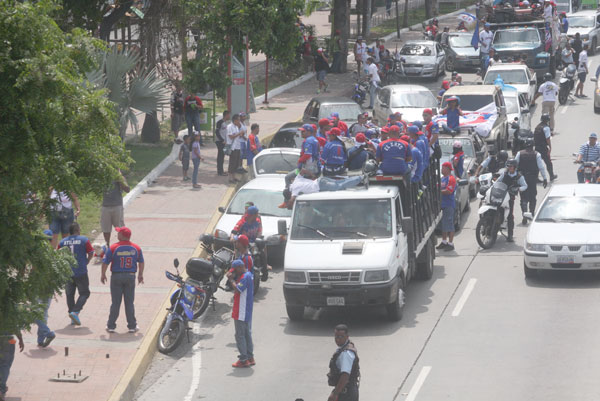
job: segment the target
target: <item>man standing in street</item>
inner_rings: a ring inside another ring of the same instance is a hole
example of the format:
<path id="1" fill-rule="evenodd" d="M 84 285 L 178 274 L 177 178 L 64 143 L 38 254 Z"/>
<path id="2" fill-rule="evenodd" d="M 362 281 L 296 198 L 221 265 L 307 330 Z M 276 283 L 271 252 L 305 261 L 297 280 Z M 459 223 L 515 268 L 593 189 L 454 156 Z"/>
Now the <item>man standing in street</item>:
<path id="1" fill-rule="evenodd" d="M 224 167 L 223 169 L 225 155 L 224 150 L 225 144 L 227 141 L 227 130 L 230 123 L 230 113 L 228 110 L 224 110 L 222 119 L 216 124 L 216 141 L 215 141 L 218 151 L 216 163 L 217 167 L 217 172 L 219 176 L 223 176 L 227 175 L 224 171 Z"/>
<path id="2" fill-rule="evenodd" d="M 545 164 L 551 181 L 554 181 L 557 177 L 553 171 L 553 165 L 550 156 L 552 147 L 551 146 L 551 130 L 549 126 L 550 118 L 549 114 L 542 114 L 540 124 L 538 124 L 534 130 L 534 142 L 535 150 L 539 152 Z"/>
<path id="3" fill-rule="evenodd" d="M 373 109 L 374 105 L 376 91 L 379 86 L 380 82 L 380 78 L 378 73 L 378 69 L 377 65 L 372 57 L 368 57 L 367 62 L 368 68 L 367 66 L 368 76 L 370 81 L 369 94 L 370 92 L 369 105 L 368 109 Z"/>
<path id="4" fill-rule="evenodd" d="M 0 334 L 0 401 L 4 401 L 8 391 L 7 382 L 12 364 L 14 360 L 17 340 L 15 340 L 11 334 Z M 15 334 L 18 340 L 20 353 L 24 350 L 24 341 L 19 330 Z"/>
<path id="5" fill-rule="evenodd" d="M 119 227 L 124 226 L 124 217 L 123 200 L 122 191 L 128 193 L 130 189 L 123 175 L 120 173 L 119 179 L 112 182 L 110 189 L 104 193 L 102 202 L 100 224 L 107 247 L 110 245 L 110 240 L 112 227 Z"/>
<path id="6" fill-rule="evenodd" d="M 232 316 L 235 326 L 235 337 L 236 343 L 239 353 L 238 361 L 231 365 L 235 368 L 246 368 L 255 365 L 251 332 L 253 305 L 253 291 L 254 279 L 251 271 L 246 271 L 244 261 L 237 259 L 231 263 L 236 272 L 228 272 L 227 277 L 228 281 L 235 291 L 232 312 Z"/>
<path id="7" fill-rule="evenodd" d="M 331 68 L 331 73 L 341 73 L 342 51 L 341 33 L 339 29 L 336 30 L 331 43 L 331 48 L 333 56 L 333 60 Z"/>
<path id="8" fill-rule="evenodd" d="M 442 241 L 436 248 L 440 250 L 450 251 L 454 250 L 453 240 L 455 231 L 454 222 L 454 211 L 456 206 L 455 201 L 455 193 L 457 186 L 456 178 L 451 174 L 452 170 L 452 163 L 448 162 L 444 162 L 442 165 L 441 192 L 442 196 L 441 206 L 442 210 L 442 218 L 441 222 L 442 228 Z"/>
<path id="9" fill-rule="evenodd" d="M 549 125 L 552 133 L 554 132 L 555 122 L 554 123 L 555 104 L 559 89 L 558 85 L 552 81 L 552 75 L 549 73 L 545 73 L 544 78 L 545 82 L 540 86 L 532 102 L 532 106 L 534 105 L 537 98 L 543 95 L 542 108 L 542 114 L 548 114 L 550 117 Z"/>
<path id="10" fill-rule="evenodd" d="M 489 59 L 490 53 L 491 44 L 493 39 L 493 34 L 490 30 L 491 25 L 488 23 L 484 23 L 484 30 L 479 33 L 480 58 L 482 63 L 481 67 L 483 72 L 487 69 L 483 64 L 483 60 Z"/>
<path id="11" fill-rule="evenodd" d="M 314 69 L 316 73 L 316 77 L 318 84 L 317 94 L 320 94 L 322 89 L 324 93 L 327 92 L 328 85 L 325 80 L 327 73 L 329 69 L 329 62 L 322 48 L 318 48 L 317 53 L 314 59 Z"/>
<path id="12" fill-rule="evenodd" d="M 184 99 L 180 81 L 175 84 L 175 89 L 172 94 L 170 99 L 171 119 L 171 128 L 174 135 L 175 141 L 178 137 L 179 131 L 183 121 L 184 121 Z"/>
<path id="13" fill-rule="evenodd" d="M 576 88 L 574 96 L 579 98 L 586 97 L 583 93 L 584 82 L 585 82 L 588 72 L 588 53 L 587 55 L 588 45 L 584 43 L 583 49 L 579 55 L 578 60 L 578 70 L 577 68 L 579 82 Z"/>
<path id="14" fill-rule="evenodd" d="M 247 146 L 246 156 L 248 168 L 252 168 L 253 164 L 253 160 L 256 155 L 263 149 L 259 139 L 259 132 L 260 128 L 258 124 L 255 123 L 251 125 L 251 131 L 248 137 Z"/>
<path id="15" fill-rule="evenodd" d="M 548 179 L 545 165 L 539 152 L 534 150 L 534 140 L 528 137 L 525 141 L 525 148 L 516 154 L 515 160 L 518 164 L 518 170 L 523 176 L 527 184 L 527 189 L 521 194 L 520 199 L 521 209 L 523 214 L 527 212 L 535 213 L 537 197 L 537 182 L 540 171 L 543 178 L 543 187 L 546 188 L 548 183 Z M 526 225 L 528 221 L 523 215 L 522 224 Z"/>
<path id="16" fill-rule="evenodd" d="M 184 104 L 184 108 L 185 118 L 188 129 L 188 136 L 193 137 L 195 130 L 201 135 L 200 122 L 200 113 L 204 107 L 200 98 L 194 94 L 189 94 L 185 99 Z M 199 142 L 202 146 L 202 137 Z"/>
<path id="17" fill-rule="evenodd" d="M 361 72 L 361 67 L 363 62 L 366 57 L 367 52 L 367 48 L 366 43 L 363 42 L 363 40 L 362 36 L 358 36 L 356 42 L 354 46 L 354 51 L 355 59 L 357 66 L 358 75 L 360 78 Z"/>
<path id="18" fill-rule="evenodd" d="M 349 338 L 349 331 L 347 325 L 340 324 L 335 327 L 334 334 L 334 339 L 338 348 L 331 358 L 329 365 L 328 384 L 334 388 L 328 398 L 328 401 L 359 401 L 359 386 L 360 374 L 359 359 L 356 348 Z"/>
<path id="19" fill-rule="evenodd" d="M 69 282 L 67 282 L 65 289 L 65 294 L 67 301 L 68 313 L 73 325 L 82 325 L 79 316 L 82 309 L 90 295 L 87 265 L 92 258 L 94 250 L 88 238 L 80 234 L 80 225 L 76 222 L 70 226 L 70 235 L 60 241 L 59 248 L 68 247 L 76 260 L 76 264 L 71 266 L 73 274 Z M 80 293 L 76 303 L 75 300 L 75 294 L 76 290 Z"/>
<path id="20" fill-rule="evenodd" d="M 581 52 L 583 49 L 583 42 L 582 40 L 579 32 L 575 32 L 575 38 L 571 41 L 571 45 L 573 49 L 574 53 L 573 59 L 576 66 L 579 66 L 579 56 Z"/>
<path id="21" fill-rule="evenodd" d="M 240 115 L 236 114 L 232 116 L 232 120 L 227 129 L 227 135 L 231 148 L 231 153 L 229 156 L 229 164 L 228 166 L 229 182 L 234 183 L 240 181 L 235 178 L 236 171 L 241 166 L 241 144 L 245 139 L 243 131 L 241 129 Z"/>
<path id="22" fill-rule="evenodd" d="M 117 227 L 116 230 L 118 234 L 118 242 L 110 246 L 105 254 L 102 266 L 101 281 L 104 285 L 107 282 L 106 271 L 110 263 L 111 271 L 111 276 L 110 287 L 112 302 L 106 329 L 107 332 L 114 333 L 116 329 L 116 321 L 119 315 L 122 300 L 124 301 L 128 330 L 129 333 L 136 333 L 139 329 L 136 322 L 134 305 L 135 289 L 135 277 L 138 272 L 138 283 L 143 284 L 144 259 L 141 248 L 137 244 L 130 242 L 131 234 L 131 230 L 126 227 Z"/>

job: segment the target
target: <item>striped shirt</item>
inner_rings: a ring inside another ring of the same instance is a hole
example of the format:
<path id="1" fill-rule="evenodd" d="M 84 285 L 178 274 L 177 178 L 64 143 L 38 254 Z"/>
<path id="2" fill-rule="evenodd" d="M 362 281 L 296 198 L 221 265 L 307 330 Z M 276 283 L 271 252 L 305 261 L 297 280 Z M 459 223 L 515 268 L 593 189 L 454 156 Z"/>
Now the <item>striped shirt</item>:
<path id="1" fill-rule="evenodd" d="M 252 272 L 248 271 L 243 274 L 237 281 L 237 289 L 234 295 L 234 302 L 232 310 L 232 319 L 248 322 L 251 322 L 252 318 L 253 304 L 253 285 L 254 281 Z"/>
<path id="2" fill-rule="evenodd" d="M 600 146 L 597 142 L 594 146 L 590 146 L 589 142 L 584 144 L 580 147 L 579 154 L 582 155 L 582 161 L 584 162 L 593 161 L 597 161 L 600 157 Z"/>

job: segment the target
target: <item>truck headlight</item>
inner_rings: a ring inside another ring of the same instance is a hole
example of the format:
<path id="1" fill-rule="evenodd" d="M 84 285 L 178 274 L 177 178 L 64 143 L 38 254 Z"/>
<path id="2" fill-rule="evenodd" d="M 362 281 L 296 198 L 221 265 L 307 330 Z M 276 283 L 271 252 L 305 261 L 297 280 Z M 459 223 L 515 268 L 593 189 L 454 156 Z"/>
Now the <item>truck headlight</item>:
<path id="1" fill-rule="evenodd" d="M 366 271 L 364 281 L 367 282 L 377 282 L 388 281 L 389 279 L 389 274 L 388 270 L 378 270 L 374 271 Z"/>
<path id="2" fill-rule="evenodd" d="M 230 238 L 229 234 L 222 230 L 218 229 L 216 230 L 215 231 L 215 237 L 222 239 L 228 239 Z"/>
<path id="3" fill-rule="evenodd" d="M 600 244 L 589 244 L 587 245 L 586 246 L 586 252 L 600 252 Z"/>
<path id="4" fill-rule="evenodd" d="M 299 271 L 285 271 L 284 276 L 284 280 L 285 282 L 296 283 L 305 283 L 306 281 L 306 276 L 305 272 Z"/>
<path id="5" fill-rule="evenodd" d="M 526 249 L 530 251 L 540 252 L 544 252 L 545 250 L 545 245 L 543 244 L 534 244 L 526 242 Z"/>

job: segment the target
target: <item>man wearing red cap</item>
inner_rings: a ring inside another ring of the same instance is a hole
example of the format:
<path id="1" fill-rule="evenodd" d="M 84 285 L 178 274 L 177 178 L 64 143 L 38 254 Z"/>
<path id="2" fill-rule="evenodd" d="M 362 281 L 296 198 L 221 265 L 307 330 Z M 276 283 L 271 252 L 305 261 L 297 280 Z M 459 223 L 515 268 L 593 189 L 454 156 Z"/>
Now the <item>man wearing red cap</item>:
<path id="1" fill-rule="evenodd" d="M 101 281 L 104 285 L 107 282 L 106 271 L 110 263 L 111 271 L 110 289 L 112 301 L 106 331 L 110 333 L 114 333 L 116 328 L 116 321 L 119 315 L 122 299 L 124 302 L 128 329 L 129 333 L 134 333 L 139 330 L 136 322 L 134 305 L 135 289 L 135 280 L 136 272 L 138 275 L 138 283 L 143 285 L 143 281 L 144 260 L 141 248 L 137 244 L 130 242 L 131 230 L 126 227 L 116 227 L 119 242 L 112 244 L 107 250 L 103 260 L 101 277 Z"/>
<path id="2" fill-rule="evenodd" d="M 321 157 L 323 161 L 323 176 L 330 176 L 341 175 L 345 170 L 345 164 L 347 160 L 347 154 L 344 143 L 340 139 L 341 131 L 337 128 L 332 128 L 328 133 L 329 140 L 323 150 Z"/>
<path id="3" fill-rule="evenodd" d="M 333 127 L 338 128 L 343 136 L 348 137 L 349 135 L 349 130 L 347 124 L 340 120 L 339 113 L 337 112 L 333 112 L 330 116 L 330 120 Z"/>
<path id="4" fill-rule="evenodd" d="M 454 225 L 454 211 L 456 206 L 455 201 L 456 180 L 451 173 L 452 169 L 452 163 L 448 162 L 444 162 L 442 165 L 441 192 L 442 196 L 441 206 L 442 210 L 442 218 L 441 222 L 442 228 L 442 240 L 437 249 L 448 251 L 454 250 L 453 240 L 455 228 Z"/>
<path id="5" fill-rule="evenodd" d="M 439 133 L 439 126 L 432 121 L 433 113 L 432 109 L 423 109 L 423 115 L 422 113 L 423 121 L 423 125 L 429 144 L 432 148 L 438 143 Z"/>
<path id="6" fill-rule="evenodd" d="M 323 118 L 318 121 L 319 128 L 316 132 L 316 137 L 321 137 L 327 139 L 327 133 L 329 130 L 331 126 L 331 122 L 328 118 Z"/>
<path id="7" fill-rule="evenodd" d="M 407 163 L 412 160 L 411 147 L 407 142 L 400 140 L 400 130 L 398 126 L 391 126 L 389 129 L 389 134 L 390 138 L 380 143 L 377 149 L 376 154 L 377 161 L 379 162 L 379 168 L 385 175 L 404 175 L 409 171 Z"/>

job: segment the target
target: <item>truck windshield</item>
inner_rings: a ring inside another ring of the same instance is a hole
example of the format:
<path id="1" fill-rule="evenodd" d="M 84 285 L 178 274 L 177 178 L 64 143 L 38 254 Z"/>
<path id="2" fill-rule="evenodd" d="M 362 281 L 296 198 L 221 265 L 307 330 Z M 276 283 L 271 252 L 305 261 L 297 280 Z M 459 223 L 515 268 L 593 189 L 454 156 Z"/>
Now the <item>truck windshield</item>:
<path id="1" fill-rule="evenodd" d="M 290 239 L 295 240 L 350 239 L 387 238 L 392 237 L 392 222 L 391 203 L 390 199 L 336 199 L 329 200 L 296 201 L 292 223 Z"/>
<path id="2" fill-rule="evenodd" d="M 433 108 L 437 107 L 437 101 L 431 92 L 427 90 L 428 91 L 418 91 L 399 93 L 392 93 L 392 108 Z"/>
<path id="3" fill-rule="evenodd" d="M 572 16 L 568 18 L 569 23 L 569 27 L 575 28 L 579 28 L 580 27 L 585 28 L 594 27 L 595 25 L 595 18 L 592 16 Z"/>
<path id="4" fill-rule="evenodd" d="M 540 42 L 539 32 L 535 29 L 527 29 L 525 30 L 511 30 L 497 31 L 494 36 L 493 43 L 496 44 L 503 44 L 524 42 L 531 43 L 535 43 Z"/>
<path id="5" fill-rule="evenodd" d="M 492 95 L 468 95 L 460 94 L 460 108 L 464 111 L 476 111 L 488 105 L 495 102 Z M 447 107 L 447 103 L 445 97 L 442 104 L 442 108 Z"/>
<path id="6" fill-rule="evenodd" d="M 501 78 L 505 84 L 529 84 L 528 79 L 525 70 L 512 69 L 506 70 L 494 70 L 488 71 L 485 77 L 484 84 L 489 85 L 494 83 L 496 79 Z"/>
<path id="7" fill-rule="evenodd" d="M 439 138 L 439 143 L 442 151 L 442 155 L 447 156 L 451 156 L 453 149 L 453 145 L 455 141 L 460 141 L 462 145 L 462 148 L 466 157 L 470 157 L 471 158 L 475 156 L 475 153 L 473 145 L 472 140 L 467 138 L 447 138 Z"/>

